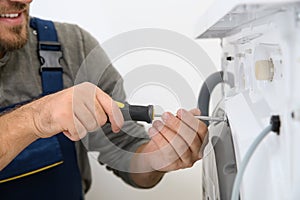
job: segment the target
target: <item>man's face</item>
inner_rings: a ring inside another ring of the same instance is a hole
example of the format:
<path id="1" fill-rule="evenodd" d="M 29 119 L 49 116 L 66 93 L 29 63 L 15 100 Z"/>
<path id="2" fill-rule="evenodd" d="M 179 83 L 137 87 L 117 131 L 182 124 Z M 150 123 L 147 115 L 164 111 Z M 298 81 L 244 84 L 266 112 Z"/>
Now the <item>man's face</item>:
<path id="1" fill-rule="evenodd" d="M 28 31 L 29 9 L 29 5 L 33 0 L 0 0 L 0 59 L 6 51 L 10 51 L 21 48 L 27 42 L 28 36 Z"/>

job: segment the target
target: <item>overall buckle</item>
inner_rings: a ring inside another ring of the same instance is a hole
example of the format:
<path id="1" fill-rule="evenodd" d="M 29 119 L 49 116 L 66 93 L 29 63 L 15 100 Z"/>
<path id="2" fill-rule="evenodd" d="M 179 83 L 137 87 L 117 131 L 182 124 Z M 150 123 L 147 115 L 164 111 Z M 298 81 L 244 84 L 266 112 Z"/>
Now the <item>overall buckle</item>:
<path id="1" fill-rule="evenodd" d="M 39 44 L 39 54 L 41 63 L 41 67 L 40 69 L 41 73 L 43 70 L 52 70 L 56 71 L 56 70 L 60 71 L 61 70 L 62 72 L 62 68 L 60 64 L 60 59 L 61 59 L 63 55 L 61 49 L 61 45 L 59 42 L 45 41 L 40 41 Z"/>

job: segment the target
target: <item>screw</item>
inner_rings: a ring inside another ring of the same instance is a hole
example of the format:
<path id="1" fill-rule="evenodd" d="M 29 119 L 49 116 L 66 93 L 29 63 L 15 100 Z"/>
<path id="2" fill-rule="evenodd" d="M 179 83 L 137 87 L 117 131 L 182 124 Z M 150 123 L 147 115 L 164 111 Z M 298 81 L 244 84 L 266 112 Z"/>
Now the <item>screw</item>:
<path id="1" fill-rule="evenodd" d="M 227 56 L 226 59 L 228 61 L 233 61 L 234 59 L 234 57 L 232 56 Z"/>

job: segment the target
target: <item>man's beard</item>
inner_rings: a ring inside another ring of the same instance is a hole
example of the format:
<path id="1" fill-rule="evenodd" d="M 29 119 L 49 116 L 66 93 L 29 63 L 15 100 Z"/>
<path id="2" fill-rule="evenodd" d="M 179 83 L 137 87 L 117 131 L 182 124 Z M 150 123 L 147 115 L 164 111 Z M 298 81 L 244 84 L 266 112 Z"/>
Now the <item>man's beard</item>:
<path id="1" fill-rule="evenodd" d="M 2 38 L 0 34 L 0 52 L 4 52 L 11 51 L 22 48 L 27 42 L 28 38 L 28 19 L 29 21 L 28 12 L 28 8 L 25 13 L 24 12 L 26 19 L 26 23 L 18 26 L 10 27 L 0 27 L 0 31 L 2 29 L 4 29 Z M 17 3 L 17 1 L 14 7 L 17 9 L 23 9 L 27 6 L 25 4 Z"/>
<path id="2" fill-rule="evenodd" d="M 18 26 L 14 27 L 9 29 L 9 30 L 14 36 L 13 38 L 9 39 L 1 38 L 0 36 L 0 51 L 4 52 L 9 51 L 11 51 L 22 48 L 27 42 L 28 38 L 28 27 Z"/>

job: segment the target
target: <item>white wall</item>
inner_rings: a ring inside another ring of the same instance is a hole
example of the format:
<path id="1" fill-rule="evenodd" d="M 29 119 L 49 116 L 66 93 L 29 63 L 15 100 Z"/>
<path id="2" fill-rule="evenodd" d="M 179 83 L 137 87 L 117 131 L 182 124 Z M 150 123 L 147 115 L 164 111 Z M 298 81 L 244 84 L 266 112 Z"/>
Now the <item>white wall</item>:
<path id="1" fill-rule="evenodd" d="M 49 1 L 33 1 L 31 8 L 31 15 L 41 17 L 45 19 L 50 19 L 78 24 L 90 32 L 102 43 L 114 36 L 124 32 L 141 28 L 158 28 L 171 30 L 193 39 L 195 35 L 195 24 L 202 14 L 212 2 L 212 0 L 153 0 L 149 1 L 135 0 L 101 0 L 95 1 L 89 0 L 81 1 L 63 0 L 65 1 L 54 0 Z M 96 163 L 95 159 L 91 159 L 94 180 L 91 191 L 87 195 L 87 200 L 92 200 L 101 199 L 105 200 L 126 199 L 138 200 L 139 199 L 150 200 L 154 199 L 167 200 L 171 199 L 173 200 L 182 199 L 201 200 L 201 162 L 198 162 L 193 168 L 170 173 L 166 175 L 162 182 L 154 189 L 146 191 L 133 189 L 122 182 Z M 219 62 L 220 48 L 218 48 L 219 41 L 215 40 L 198 42 L 205 50 L 212 59 L 215 65 L 219 66 Z M 131 67 L 134 59 L 140 58 L 140 55 L 133 55 L 115 63 L 116 68 L 124 75 L 128 72 L 126 66 Z M 156 96 L 161 87 L 156 91 L 152 88 L 151 93 L 139 92 L 131 96 L 131 100 L 137 102 L 142 99 L 141 96 L 149 98 Z M 190 76 L 194 76 L 193 72 L 174 64 L 176 61 L 172 60 L 168 66 L 173 67 L 179 73 L 185 73 L 184 78 L 190 81 Z M 161 105 L 170 105 L 170 94 L 166 91 L 161 90 L 160 93 L 161 98 L 155 102 Z M 198 85 L 193 81 L 191 86 L 196 96 L 199 89 L 202 80 L 198 77 Z M 156 62 L 165 62 L 164 56 L 156 56 Z M 171 107 L 167 107 L 172 111 L 178 109 L 178 104 L 174 103 Z M 141 60 L 134 65 L 144 64 Z"/>

